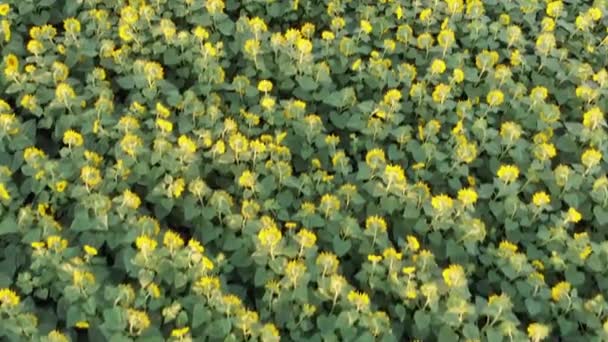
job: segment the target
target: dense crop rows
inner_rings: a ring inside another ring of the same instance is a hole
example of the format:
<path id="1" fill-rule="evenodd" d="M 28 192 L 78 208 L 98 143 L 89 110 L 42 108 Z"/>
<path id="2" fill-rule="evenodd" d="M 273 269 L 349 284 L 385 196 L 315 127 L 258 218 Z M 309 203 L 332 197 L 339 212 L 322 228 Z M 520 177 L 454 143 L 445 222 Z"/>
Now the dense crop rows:
<path id="1" fill-rule="evenodd" d="M 464 0 L 275 0 L 3 0 L 0 9 L 0 341 L 411 341 L 603 341 L 608 339 L 608 233 L 607 139 L 604 114 L 608 109 L 608 1 Z"/>

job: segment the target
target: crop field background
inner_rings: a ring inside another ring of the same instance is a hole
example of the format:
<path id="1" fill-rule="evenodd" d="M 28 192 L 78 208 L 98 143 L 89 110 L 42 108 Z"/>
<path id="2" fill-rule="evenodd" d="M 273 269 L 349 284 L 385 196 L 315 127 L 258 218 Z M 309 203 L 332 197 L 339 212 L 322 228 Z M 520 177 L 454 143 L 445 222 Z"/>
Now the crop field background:
<path id="1" fill-rule="evenodd" d="M 0 341 L 384 341 L 585 341 L 608 341 L 608 198 L 606 114 L 608 107 L 608 1 L 475 0 L 0 0 Z"/>

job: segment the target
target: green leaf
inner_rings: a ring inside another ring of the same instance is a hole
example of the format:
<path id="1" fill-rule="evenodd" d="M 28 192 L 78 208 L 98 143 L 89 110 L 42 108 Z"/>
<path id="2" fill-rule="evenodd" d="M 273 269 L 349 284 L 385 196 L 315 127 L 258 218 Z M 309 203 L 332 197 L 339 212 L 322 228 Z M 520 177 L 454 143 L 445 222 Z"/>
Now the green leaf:
<path id="1" fill-rule="evenodd" d="M 266 269 L 260 266 L 256 268 L 255 272 L 254 281 L 254 285 L 257 287 L 262 287 L 265 285 L 269 278 L 268 271 L 267 273 Z"/>
<path id="2" fill-rule="evenodd" d="M 465 325 L 462 331 L 462 332 L 464 336 L 465 337 L 469 339 L 478 339 L 480 334 L 479 333 L 479 329 L 474 325 L 469 323 Z"/>
<path id="3" fill-rule="evenodd" d="M 371 333 L 366 331 L 355 340 L 357 342 L 374 342 L 377 340 Z"/>
<path id="4" fill-rule="evenodd" d="M 235 236 L 231 233 L 225 233 L 226 237 L 223 246 L 223 250 L 226 251 L 235 251 L 239 249 L 243 246 L 243 239 Z"/>
<path id="5" fill-rule="evenodd" d="M 66 321 L 68 327 L 74 326 L 76 322 L 82 320 L 82 315 L 81 311 L 79 307 L 75 305 L 71 305 L 73 306 L 70 306 L 67 312 L 66 319 L 67 323 Z"/>
<path id="6" fill-rule="evenodd" d="M 562 316 L 561 316 L 557 319 L 560 332 L 559 334 L 562 336 L 566 336 L 576 330 L 577 324 L 579 323 L 576 323 L 568 319 L 566 319 Z"/>
<path id="7" fill-rule="evenodd" d="M 390 196 L 386 196 L 381 198 L 380 203 L 382 207 L 387 213 L 391 214 L 396 210 L 402 205 L 395 197 Z"/>
<path id="8" fill-rule="evenodd" d="M 525 299 L 525 305 L 528 312 L 531 317 L 533 317 L 540 313 L 542 311 L 542 307 L 541 303 L 533 299 L 529 298 Z"/>
<path id="9" fill-rule="evenodd" d="M 608 211 L 604 210 L 603 208 L 599 206 L 595 206 L 593 210 L 594 215 L 600 225 L 604 225 L 608 224 Z"/>
<path id="10" fill-rule="evenodd" d="M 179 272 L 175 274 L 175 276 L 173 286 L 176 288 L 183 288 L 187 284 L 189 279 L 188 278 L 185 273 Z"/>
<path id="11" fill-rule="evenodd" d="M 230 332 L 231 328 L 231 324 L 230 320 L 226 319 L 220 319 L 210 323 L 207 330 L 208 335 L 213 338 L 225 338 Z"/>
<path id="12" fill-rule="evenodd" d="M 321 333 L 325 334 L 334 332 L 336 327 L 336 317 L 334 316 L 319 315 L 317 318 L 317 326 L 321 332 Z"/>
<path id="13" fill-rule="evenodd" d="M 312 91 L 317 89 L 318 85 L 311 76 L 297 76 L 296 79 L 301 88 L 307 91 Z"/>
<path id="14" fill-rule="evenodd" d="M 46 10 L 43 10 L 38 14 L 31 17 L 32 22 L 36 25 L 41 26 L 44 24 L 47 24 L 51 16 L 50 12 Z M 42 1 L 40 2 L 46 3 L 50 2 L 48 1 Z M 50 3 L 54 4 L 54 0 Z M 44 7 L 48 7 L 50 6 L 46 6 Z"/>
<path id="15" fill-rule="evenodd" d="M 194 306 L 192 314 L 192 328 L 195 329 L 201 325 L 205 322 L 211 317 L 209 310 L 201 303 L 196 303 Z"/>
<path id="16" fill-rule="evenodd" d="M 266 6 L 267 11 L 268 15 L 274 18 L 275 18 L 279 17 L 282 13 L 282 6 L 280 3 L 273 2 L 270 6 Z"/>
<path id="17" fill-rule="evenodd" d="M 129 90 L 127 89 L 133 89 L 135 85 L 134 79 L 130 76 L 122 76 L 124 77 L 120 77 L 116 78 L 116 81 L 119 86 L 123 89 Z"/>
<path id="18" fill-rule="evenodd" d="M 292 192 L 288 190 L 285 190 L 278 194 L 276 198 L 279 203 L 280 203 L 282 208 L 287 208 L 291 206 L 294 200 L 294 196 Z"/>
<path id="19" fill-rule="evenodd" d="M 567 282 L 568 281 L 574 287 L 576 287 L 582 285 L 585 281 L 585 273 L 577 271 L 575 266 L 570 264 L 564 273 Z"/>
<path id="20" fill-rule="evenodd" d="M 243 267 L 247 267 L 252 264 L 252 260 L 250 256 L 251 252 L 244 248 L 236 250 L 236 251 L 232 256 L 230 259 L 230 263 L 235 267 L 241 268 Z"/>
<path id="21" fill-rule="evenodd" d="M 478 195 L 480 199 L 489 199 L 494 191 L 494 187 L 490 184 L 481 184 L 478 190 Z"/>
<path id="22" fill-rule="evenodd" d="M 338 237 L 339 236 L 334 236 L 333 243 L 333 250 L 336 254 L 339 257 L 344 256 L 350 249 L 352 245 L 350 241 L 348 240 L 343 240 Z"/>
<path id="23" fill-rule="evenodd" d="M 19 231 L 17 223 L 15 219 L 12 214 L 7 214 L 4 218 L 0 224 L 0 236 L 3 235 L 9 234 L 16 233 Z"/>
<path id="24" fill-rule="evenodd" d="M 333 107 L 337 108 L 343 106 L 342 93 L 338 91 L 334 91 L 326 96 L 323 100 L 324 103 Z"/>
<path id="25" fill-rule="evenodd" d="M 140 269 L 138 273 L 138 279 L 142 287 L 146 287 L 149 284 L 154 280 L 154 274 L 152 271 L 144 269 Z"/>
<path id="26" fill-rule="evenodd" d="M 173 48 L 169 48 L 164 52 L 163 57 L 164 64 L 168 65 L 169 66 L 175 65 L 179 63 L 179 55 L 177 50 Z"/>
<path id="27" fill-rule="evenodd" d="M 601 258 L 597 253 L 592 253 L 590 257 L 587 260 L 587 266 L 594 272 L 598 272 L 598 273 L 603 271 L 605 267 Z"/>
<path id="28" fill-rule="evenodd" d="M 70 227 L 71 230 L 79 232 L 91 230 L 95 228 L 94 224 L 91 219 L 90 219 L 86 210 L 78 210 L 76 213 L 74 218 Z"/>
<path id="29" fill-rule="evenodd" d="M 444 326 L 440 329 L 437 341 L 440 342 L 449 342 L 458 341 L 459 339 L 458 335 L 450 328 L 448 326 Z"/>
<path id="30" fill-rule="evenodd" d="M 419 217 L 420 215 L 420 209 L 415 206 L 415 205 L 408 203 L 405 208 L 403 215 L 404 218 L 410 219 L 414 219 Z"/>
<path id="31" fill-rule="evenodd" d="M 491 328 L 489 328 L 486 332 L 486 337 L 488 342 L 502 342 L 503 340 L 503 336 L 501 332 Z"/>
<path id="32" fill-rule="evenodd" d="M 568 153 L 573 153 L 577 151 L 579 146 L 577 142 L 574 140 L 572 136 L 568 135 L 561 135 L 557 140 L 556 144 L 556 148 L 557 148 L 561 151 Z"/>
<path id="33" fill-rule="evenodd" d="M 79 299 L 80 299 L 81 295 L 79 289 L 74 286 L 66 286 L 63 291 L 64 297 L 68 302 L 73 303 Z"/>
<path id="34" fill-rule="evenodd" d="M 164 259 L 159 263 L 158 268 L 158 272 L 162 279 L 170 283 L 173 278 L 174 278 L 174 274 L 177 270 L 175 269 L 170 261 L 166 259 Z"/>
<path id="35" fill-rule="evenodd" d="M 407 314 L 407 310 L 406 309 L 403 305 L 399 304 L 394 307 L 396 315 L 397 315 L 400 321 L 403 321 L 405 318 Z"/>
<path id="36" fill-rule="evenodd" d="M 5 274 L 8 272 L 2 271 L 0 271 L 0 288 L 6 288 L 12 285 L 13 281 L 13 272 L 10 272 L 9 274 Z M 31 291 L 31 285 L 29 288 L 30 290 L 25 290 L 27 291 Z M 20 286 L 23 291 L 25 289 L 21 286 Z"/>
<path id="37" fill-rule="evenodd" d="M 332 112 L 329 117 L 332 124 L 334 124 L 337 128 L 341 129 L 345 128 L 349 120 L 350 116 L 348 113 L 340 114 Z"/>
<path id="38" fill-rule="evenodd" d="M 417 310 L 414 315 L 414 319 L 416 327 L 422 331 L 429 329 L 431 320 L 431 316 L 427 313 L 421 310 Z"/>
<path id="39" fill-rule="evenodd" d="M 230 18 L 228 18 L 219 23 L 218 28 L 220 32 L 224 35 L 229 36 L 231 36 L 234 30 L 234 24 Z"/>
<path id="40" fill-rule="evenodd" d="M 193 219 L 201 214 L 201 208 L 198 204 L 195 199 L 191 197 L 186 197 L 188 198 L 185 198 L 183 203 L 184 219 L 187 221 L 192 221 Z"/>
<path id="41" fill-rule="evenodd" d="M 81 7 L 81 3 L 77 2 L 71 2 L 69 1 L 64 4 L 63 13 L 67 16 L 74 16 L 77 14 L 77 10 Z"/>
<path id="42" fill-rule="evenodd" d="M 104 310 L 103 312 L 104 324 L 109 330 L 114 331 L 119 331 L 123 330 L 126 326 L 126 320 L 123 313 L 122 309 L 118 307 L 113 308 Z"/>

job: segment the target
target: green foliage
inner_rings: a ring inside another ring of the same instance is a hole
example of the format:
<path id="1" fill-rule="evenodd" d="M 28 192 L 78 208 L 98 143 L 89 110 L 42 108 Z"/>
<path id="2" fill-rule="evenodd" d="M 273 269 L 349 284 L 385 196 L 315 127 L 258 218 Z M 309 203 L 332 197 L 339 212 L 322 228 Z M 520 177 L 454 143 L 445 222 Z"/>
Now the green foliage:
<path id="1" fill-rule="evenodd" d="M 0 44 L 2 55 L 0 90 L 0 341 L 407 341 L 602 341 L 608 339 L 607 271 L 608 185 L 605 162 L 608 79 L 607 1 L 384 0 L 378 1 L 142 0 L 5 1 L 0 4 Z"/>

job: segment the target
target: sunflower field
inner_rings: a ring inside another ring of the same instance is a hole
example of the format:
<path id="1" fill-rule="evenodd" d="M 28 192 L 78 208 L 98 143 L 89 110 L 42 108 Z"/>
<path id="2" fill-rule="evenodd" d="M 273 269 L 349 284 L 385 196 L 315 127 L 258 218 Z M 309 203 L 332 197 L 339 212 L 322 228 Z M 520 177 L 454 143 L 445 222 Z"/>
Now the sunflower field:
<path id="1" fill-rule="evenodd" d="M 0 341 L 316 341 L 320 342 L 465 341 L 608 341 L 608 140 L 605 114 L 608 109 L 608 0 L 0 0 Z"/>

